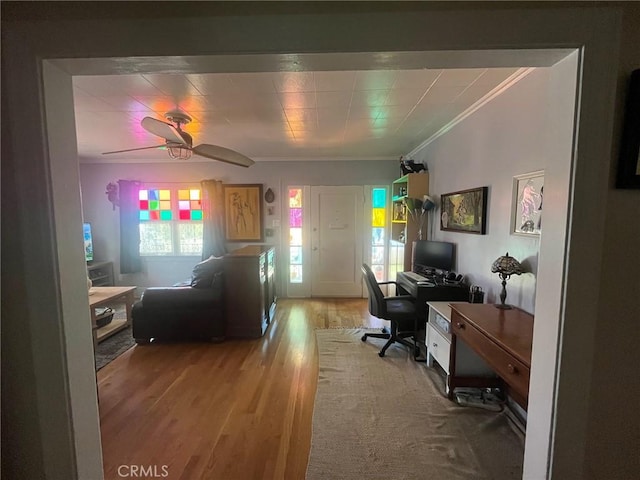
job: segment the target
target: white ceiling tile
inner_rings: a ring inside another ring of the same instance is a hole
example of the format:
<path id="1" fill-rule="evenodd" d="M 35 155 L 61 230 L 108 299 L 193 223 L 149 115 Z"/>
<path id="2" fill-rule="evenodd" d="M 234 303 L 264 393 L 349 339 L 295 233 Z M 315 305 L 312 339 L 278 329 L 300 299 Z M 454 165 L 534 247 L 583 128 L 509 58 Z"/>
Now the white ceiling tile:
<path id="1" fill-rule="evenodd" d="M 280 102 L 284 109 L 315 108 L 317 105 L 315 92 L 287 92 L 279 94 Z"/>
<path id="2" fill-rule="evenodd" d="M 135 100 L 136 100 L 158 114 L 162 115 L 171 110 L 180 109 L 188 114 L 191 110 L 196 111 L 206 110 L 209 104 L 204 96 L 191 96 L 180 100 L 170 96 L 134 96 Z"/>
<path id="3" fill-rule="evenodd" d="M 269 73 L 238 73 L 240 74 L 235 74 L 231 77 L 232 83 L 236 88 L 250 92 L 270 92 L 272 93 L 276 91 L 274 85 L 273 74 Z"/>
<path id="4" fill-rule="evenodd" d="M 311 92 L 315 91 L 315 81 L 313 72 L 283 72 L 281 73 L 276 73 L 272 75 L 273 84 L 277 92 L 287 93 L 288 92 Z"/>
<path id="5" fill-rule="evenodd" d="M 285 113 L 287 118 L 289 122 L 317 122 L 317 109 L 299 109 L 293 108 L 291 109 L 285 109 Z"/>
<path id="6" fill-rule="evenodd" d="M 380 106 L 385 104 L 386 99 L 389 94 L 389 89 L 383 89 L 381 90 L 368 90 L 364 91 L 362 90 L 354 91 L 352 97 L 351 106 L 359 106 L 363 105 L 370 106 Z"/>
<path id="7" fill-rule="evenodd" d="M 472 83 L 485 72 L 486 69 L 482 68 L 474 68 L 470 69 L 451 69 L 443 70 L 443 73 L 438 78 L 436 85 L 457 86 L 466 86 Z"/>
<path id="8" fill-rule="evenodd" d="M 375 118 L 399 118 L 401 119 L 405 117 L 412 111 L 413 105 L 394 105 L 390 106 L 383 106 L 379 108 L 379 115 Z"/>
<path id="9" fill-rule="evenodd" d="M 145 74 L 141 76 L 156 87 L 162 94 L 179 98 L 189 95 L 203 95 L 188 79 L 184 74 Z"/>
<path id="10" fill-rule="evenodd" d="M 426 93 L 428 89 L 425 88 L 421 89 L 392 89 L 389 93 L 385 100 L 384 105 L 410 105 L 412 106 L 418 103 Z"/>
<path id="11" fill-rule="evenodd" d="M 424 91 L 434 83 L 442 71 L 438 69 L 432 70 L 428 70 L 408 70 L 398 71 L 393 85 L 393 89 L 408 89 L 413 90 L 415 89 Z"/>
<path id="12" fill-rule="evenodd" d="M 338 108 L 318 108 L 317 111 L 317 116 L 319 125 L 332 125 L 336 124 L 344 126 L 345 122 L 347 121 L 348 115 L 348 111 L 344 109 Z"/>
<path id="13" fill-rule="evenodd" d="M 429 104 L 441 104 L 454 102 L 457 97 L 463 92 L 466 87 L 464 86 L 438 86 L 436 85 L 430 89 L 418 105 Z"/>
<path id="14" fill-rule="evenodd" d="M 97 97 L 89 96 L 82 96 L 84 97 L 79 97 L 74 100 L 74 108 L 76 112 L 85 111 L 92 111 L 96 112 L 105 111 L 113 111 L 115 107 L 113 107 L 101 99 Z"/>
<path id="15" fill-rule="evenodd" d="M 476 80 L 475 85 L 491 85 L 496 86 L 501 83 L 506 79 L 518 71 L 518 68 L 496 68 L 492 69 L 488 69 Z"/>
<path id="16" fill-rule="evenodd" d="M 203 95 L 225 95 L 231 91 L 237 92 L 237 86 L 235 86 L 229 74 L 219 73 L 211 73 L 207 74 L 186 74 L 185 76 L 190 83 L 194 85 L 197 90 Z"/>
<path id="17" fill-rule="evenodd" d="M 128 95 L 132 96 L 145 95 L 145 96 L 162 94 L 161 92 L 141 75 L 137 74 L 129 75 L 84 76 L 77 76 L 73 77 L 73 84 L 90 94 L 98 96 L 115 95 Z"/>
<path id="18" fill-rule="evenodd" d="M 152 110 L 145 105 L 139 102 L 132 97 L 128 96 L 105 96 L 100 98 L 106 103 L 115 109 L 115 111 L 130 112 L 152 112 Z"/>
<path id="19" fill-rule="evenodd" d="M 354 105 L 352 104 L 349 110 L 348 119 L 375 119 L 380 113 L 380 109 L 384 107 L 375 107 L 364 105 Z"/>
<path id="20" fill-rule="evenodd" d="M 205 124 L 208 126 L 223 125 L 227 125 L 230 123 L 224 114 L 218 111 L 194 111 L 190 114 L 192 114 L 193 121 L 189 126 L 199 123 Z"/>
<path id="21" fill-rule="evenodd" d="M 316 102 L 318 108 L 333 107 L 339 107 L 345 109 L 350 105 L 352 94 L 352 90 L 347 90 L 345 91 L 320 91 L 316 92 Z"/>
<path id="22" fill-rule="evenodd" d="M 355 71 L 333 71 L 329 72 L 315 72 L 315 83 L 317 92 L 332 91 L 342 91 L 349 92 L 354 89 L 355 81 Z"/>
<path id="23" fill-rule="evenodd" d="M 355 86 L 354 90 L 373 90 L 388 89 L 392 87 L 395 81 L 397 72 L 390 70 L 370 70 L 368 71 L 360 71 L 356 72 Z"/>

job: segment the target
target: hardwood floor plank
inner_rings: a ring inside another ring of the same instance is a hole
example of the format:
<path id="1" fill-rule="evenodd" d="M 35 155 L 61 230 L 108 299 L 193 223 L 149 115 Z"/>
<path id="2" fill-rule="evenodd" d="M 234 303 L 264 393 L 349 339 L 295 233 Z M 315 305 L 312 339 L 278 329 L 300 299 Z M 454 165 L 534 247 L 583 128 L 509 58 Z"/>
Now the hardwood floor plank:
<path id="1" fill-rule="evenodd" d="M 279 299 L 275 317 L 264 337 L 257 339 L 230 339 L 221 343 L 173 343 L 136 346 L 97 372 L 105 479 L 119 479 L 118 466 L 127 465 L 161 468 L 166 465 L 168 469 L 167 479 L 203 480 L 286 479 L 304 479 L 311 440 L 311 425 L 318 373 L 318 355 L 314 331 L 318 328 L 334 328 L 381 327 L 383 322 L 369 315 L 365 299 Z"/>

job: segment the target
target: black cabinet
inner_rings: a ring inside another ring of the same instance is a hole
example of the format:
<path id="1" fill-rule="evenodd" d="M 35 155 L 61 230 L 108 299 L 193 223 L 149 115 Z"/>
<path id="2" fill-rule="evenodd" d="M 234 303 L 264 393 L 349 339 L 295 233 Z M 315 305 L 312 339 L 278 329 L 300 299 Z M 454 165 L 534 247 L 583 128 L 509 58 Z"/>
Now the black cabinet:
<path id="1" fill-rule="evenodd" d="M 231 252 L 225 256 L 224 266 L 225 276 L 225 301 L 227 321 L 227 337 L 259 337 L 263 335 L 273 318 L 275 311 L 276 294 L 275 281 L 275 265 L 276 259 L 274 247 L 261 245 L 252 245 Z"/>

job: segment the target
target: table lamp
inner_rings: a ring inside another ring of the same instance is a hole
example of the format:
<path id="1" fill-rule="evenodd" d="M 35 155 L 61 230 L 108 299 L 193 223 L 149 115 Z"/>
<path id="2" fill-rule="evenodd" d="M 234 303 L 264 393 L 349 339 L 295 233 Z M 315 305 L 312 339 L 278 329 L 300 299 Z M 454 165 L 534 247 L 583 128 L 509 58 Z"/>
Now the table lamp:
<path id="1" fill-rule="evenodd" d="M 498 273 L 500 278 L 502 279 L 502 291 L 500 295 L 501 304 L 495 304 L 496 308 L 505 309 L 511 309 L 512 305 L 505 304 L 507 294 L 506 291 L 506 283 L 510 276 L 514 274 L 519 275 L 523 273 L 522 265 L 514 258 L 509 256 L 508 251 L 505 255 L 500 257 L 493 262 L 491 269 L 492 273 Z"/>

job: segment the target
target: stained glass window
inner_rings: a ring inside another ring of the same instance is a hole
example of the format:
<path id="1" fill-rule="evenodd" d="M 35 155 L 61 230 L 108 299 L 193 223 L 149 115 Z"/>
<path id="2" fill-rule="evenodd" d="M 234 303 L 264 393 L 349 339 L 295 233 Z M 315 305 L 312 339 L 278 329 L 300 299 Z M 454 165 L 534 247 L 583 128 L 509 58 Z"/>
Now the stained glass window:
<path id="1" fill-rule="evenodd" d="M 371 258 L 370 260 L 371 268 L 379 282 L 385 281 L 385 256 L 386 234 L 385 230 L 387 213 L 387 188 L 373 188 L 371 194 Z"/>
<path id="2" fill-rule="evenodd" d="M 140 247 L 140 255 L 189 255 L 200 256 L 202 251 L 203 220 L 201 197 L 201 191 L 196 188 L 182 188 L 178 189 L 162 188 L 151 188 L 139 190 Z"/>
<path id="3" fill-rule="evenodd" d="M 290 283 L 302 283 L 303 279 L 303 254 L 302 250 L 303 234 L 302 230 L 303 224 L 303 192 L 301 188 L 289 188 L 289 247 Z"/>

